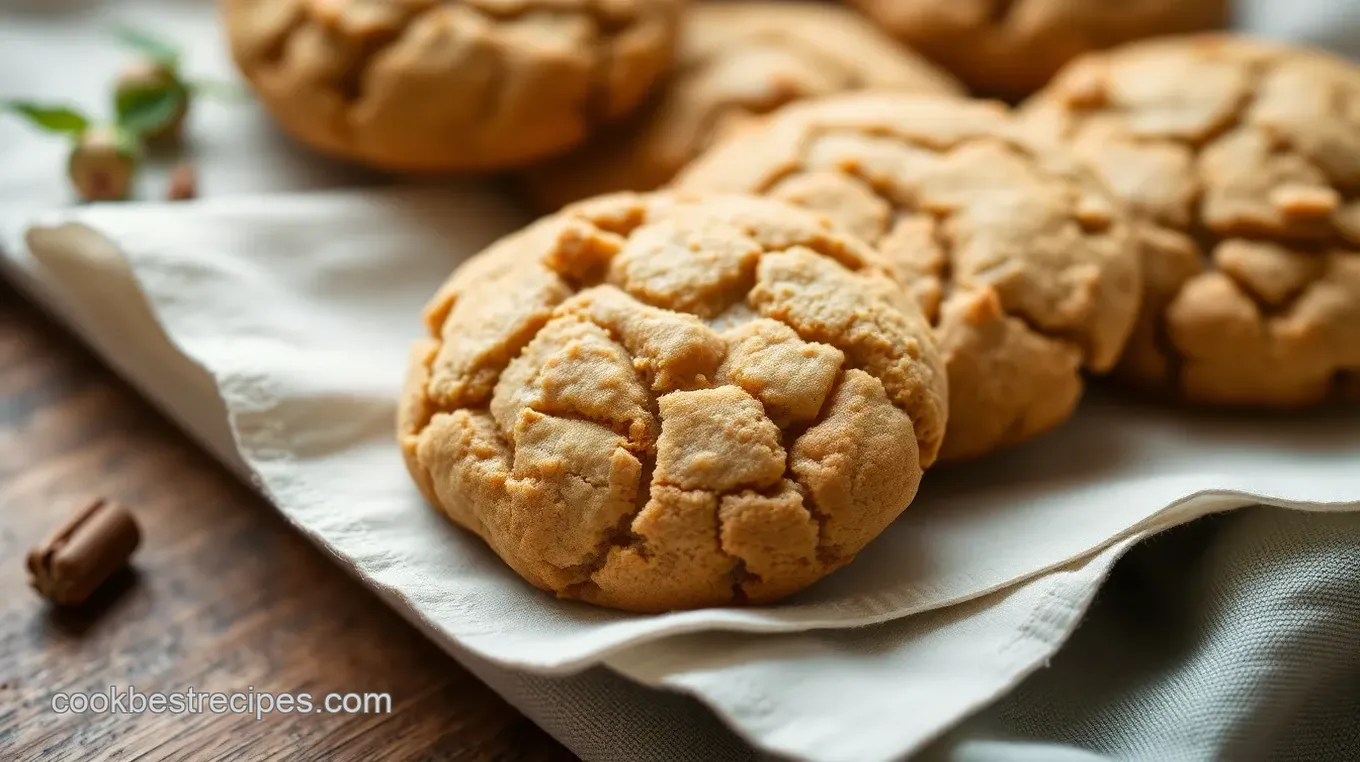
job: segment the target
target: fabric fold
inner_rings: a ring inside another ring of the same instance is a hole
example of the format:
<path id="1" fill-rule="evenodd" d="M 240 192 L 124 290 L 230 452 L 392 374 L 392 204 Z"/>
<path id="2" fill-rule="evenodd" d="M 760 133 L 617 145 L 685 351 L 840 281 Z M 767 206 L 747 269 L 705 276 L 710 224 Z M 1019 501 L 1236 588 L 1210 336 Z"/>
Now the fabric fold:
<path id="1" fill-rule="evenodd" d="M 420 334 L 419 307 L 453 266 L 516 222 L 516 211 L 491 194 L 405 189 L 235 198 L 170 208 L 154 205 L 99 207 L 52 215 L 29 232 L 30 266 L 97 330 L 106 355 L 140 354 L 139 386 L 155 400 L 193 392 L 177 417 L 220 455 L 235 456 L 289 520 L 451 652 L 494 671 L 552 683 L 577 680 L 599 665 L 640 684 L 692 695 L 756 748 L 813 760 L 892 759 L 923 746 L 1042 666 L 1070 635 L 1114 560 L 1137 540 L 1194 518 L 1260 502 L 1305 511 L 1340 511 L 1360 508 L 1360 420 L 1350 411 L 1254 420 L 1158 409 L 1099 389 L 1071 424 L 1034 444 L 971 466 L 929 472 L 917 503 L 851 566 L 786 604 L 762 609 L 698 611 L 644 618 L 555 600 L 522 583 L 476 540 L 427 507 L 406 474 L 392 440 L 394 405 L 408 344 Z M 866 700 L 827 702 L 826 697 L 848 693 Z M 158 338 L 174 351 L 151 351 Z M 911 717 L 884 708 L 906 706 Z"/>

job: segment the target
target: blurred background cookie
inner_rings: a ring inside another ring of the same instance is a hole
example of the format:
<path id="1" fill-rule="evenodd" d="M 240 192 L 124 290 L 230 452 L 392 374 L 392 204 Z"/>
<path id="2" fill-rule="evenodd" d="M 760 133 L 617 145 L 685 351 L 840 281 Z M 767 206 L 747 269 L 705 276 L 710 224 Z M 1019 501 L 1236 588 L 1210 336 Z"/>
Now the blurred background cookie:
<path id="1" fill-rule="evenodd" d="M 1017 100 L 1044 85 L 1061 66 L 1081 53 L 1151 36 L 1215 29 L 1227 23 L 1229 0 L 847 0 L 873 18 L 885 29 L 947 68 L 979 94 Z"/>
<path id="2" fill-rule="evenodd" d="M 1114 365 L 1133 326 L 1139 300 L 1140 274 L 1133 239 L 1121 209 L 1096 177 L 1065 151 L 1022 135 L 1008 109 L 997 102 L 863 92 L 791 105 L 718 145 L 680 174 L 675 187 L 691 191 L 758 193 L 818 211 L 873 245 L 904 275 L 903 281 L 931 319 L 948 367 L 950 408 L 942 460 L 967 460 L 1038 435 L 1070 418 L 1083 391 L 1082 371 L 1105 372 Z"/>
<path id="3" fill-rule="evenodd" d="M 319 151 L 379 168 L 413 172 L 499 169 L 518 166 L 572 147 L 602 126 L 633 110 L 671 63 L 681 0 L 225 0 L 225 19 L 234 58 L 270 112 L 287 131 Z"/>
<path id="4" fill-rule="evenodd" d="M 850 561 L 913 501 L 924 467 L 935 459 L 946 424 L 946 383 L 939 355 L 919 307 L 900 292 L 871 248 L 815 216 L 775 201 L 744 197 L 617 194 L 582 202 L 503 239 L 456 271 L 425 309 L 429 336 L 414 349 L 397 431 L 408 469 L 426 497 L 456 522 L 481 536 L 523 578 L 562 597 L 642 612 L 772 601 L 796 592 Z"/>
<path id="5" fill-rule="evenodd" d="M 1296 406 L 1355 393 L 1360 366 L 1360 68 L 1322 53 L 1227 36 L 1205 36 L 1151 41 L 1084 58 L 1070 66 L 1026 107 L 1026 119 L 1041 133 L 1070 142 L 1129 204 L 1136 216 L 1145 266 L 1146 297 L 1141 320 L 1120 367 L 1124 377 L 1193 402 L 1261 406 Z"/>
<path id="6" fill-rule="evenodd" d="M 834 5 L 792 2 L 701 2 L 687 7 L 675 74 L 647 108 L 577 151 L 528 172 L 525 183 L 534 205 L 547 212 L 572 201 L 601 193 L 622 190 L 647 191 L 661 186 L 721 133 L 736 126 L 752 115 L 765 113 L 791 101 L 858 89 L 882 89 L 960 95 L 963 88 L 949 76 L 850 11 Z"/>

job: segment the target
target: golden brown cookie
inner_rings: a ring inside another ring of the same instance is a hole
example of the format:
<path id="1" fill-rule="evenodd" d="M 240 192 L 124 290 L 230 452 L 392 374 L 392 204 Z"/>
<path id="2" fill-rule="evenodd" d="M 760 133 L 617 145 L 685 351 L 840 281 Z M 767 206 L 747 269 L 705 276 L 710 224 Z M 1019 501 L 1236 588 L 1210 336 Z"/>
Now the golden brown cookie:
<path id="1" fill-rule="evenodd" d="M 656 101 L 576 151 L 528 171 L 524 182 L 535 205 L 547 212 L 582 198 L 619 190 L 648 191 L 666 184 L 677 171 L 711 144 L 718 134 L 736 127 L 753 115 L 766 113 L 791 101 L 852 90 L 881 89 L 943 94 L 962 94 L 962 87 L 948 75 L 891 39 L 849 10 L 835 5 L 789 2 L 709 2 L 692 5 L 686 13 L 675 72 Z"/>
<path id="2" fill-rule="evenodd" d="M 1228 18 L 1229 0 L 849 0 L 889 31 L 951 71 L 980 94 L 1011 99 L 1021 98 L 1042 87 L 1061 66 L 1083 53 L 1142 38 L 1222 28 Z"/>
<path id="3" fill-rule="evenodd" d="M 1137 383 L 1198 403 L 1278 407 L 1298 406 L 1349 393 L 1360 367 L 1360 68 L 1322 54 L 1223 35 L 1144 43 L 1085 58 L 1070 67 L 1026 108 L 1026 117 L 1041 133 L 1070 141 L 1129 203 L 1137 217 L 1145 270 L 1145 308 L 1119 369 Z"/>
<path id="4" fill-rule="evenodd" d="M 225 19 L 233 57 L 270 112 L 289 133 L 320 151 L 380 168 L 410 172 L 477 171 L 515 167 L 573 147 L 602 126 L 631 112 L 671 64 L 681 0 L 243 0 L 224 0 Z"/>
<path id="5" fill-rule="evenodd" d="M 874 245 L 901 273 L 934 325 L 948 368 L 951 409 L 942 457 L 951 461 L 973 458 L 1048 431 L 1068 418 L 1082 394 L 1082 369 L 1103 373 L 1116 362 L 1132 327 L 1138 305 L 1140 273 L 1131 235 L 1123 214 L 1100 183 L 1062 150 L 1023 136 L 1006 108 L 999 103 L 868 92 L 791 105 L 702 156 L 675 180 L 684 190 L 758 193 L 826 213 L 847 230 Z"/>
<path id="6" fill-rule="evenodd" d="M 455 272 L 426 307 L 430 336 L 415 348 L 397 426 L 408 469 L 429 500 L 482 538 L 525 579 L 562 597 L 644 612 L 771 601 L 796 592 L 848 562 L 913 500 L 923 468 L 935 459 L 946 425 L 947 391 L 942 362 L 921 311 L 887 275 L 890 269 L 866 245 L 811 214 L 768 200 L 739 197 L 617 194 L 584 201 L 498 242 Z"/>

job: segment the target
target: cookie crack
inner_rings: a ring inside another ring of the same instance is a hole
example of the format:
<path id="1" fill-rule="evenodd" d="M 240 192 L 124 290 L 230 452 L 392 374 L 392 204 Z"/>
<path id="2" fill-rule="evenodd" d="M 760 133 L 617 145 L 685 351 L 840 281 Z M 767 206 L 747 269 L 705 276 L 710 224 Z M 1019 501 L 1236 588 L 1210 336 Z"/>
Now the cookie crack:
<path id="1" fill-rule="evenodd" d="M 638 421 L 628 420 L 617 420 L 589 415 L 577 409 L 552 405 L 546 400 L 535 400 L 526 404 L 527 409 L 549 417 L 591 423 L 611 431 L 627 440 L 629 450 L 635 454 L 644 453 L 654 454 L 656 442 L 649 440 L 640 440 L 632 436 L 632 427 Z M 642 387 L 647 388 L 646 379 L 637 371 L 634 356 L 626 347 L 615 332 L 582 314 L 559 315 L 555 311 L 554 318 L 568 317 L 597 328 L 606 334 L 633 371 L 634 377 Z M 660 421 L 659 410 L 656 396 L 650 393 L 646 396 L 648 400 L 648 411 L 653 421 Z M 535 369 L 527 384 L 532 385 L 537 383 L 545 369 L 541 367 Z"/>
<path id="2" fill-rule="evenodd" d="M 993 0 L 991 8 L 989 9 L 988 20 L 991 25 L 999 27 L 1005 27 L 1010 25 L 1010 17 L 1012 13 L 1019 4 L 1020 0 Z"/>
<path id="3" fill-rule="evenodd" d="M 433 363 L 438 354 L 437 350 L 429 352 L 421 362 L 427 381 L 420 391 L 422 398 L 422 406 L 424 413 L 418 421 L 410 435 L 414 438 L 420 438 L 436 416 L 440 414 L 446 414 L 450 415 L 463 408 L 433 398 L 429 392 L 429 380 L 433 373 Z"/>
<path id="4" fill-rule="evenodd" d="M 784 477 L 794 483 L 802 498 L 804 507 L 817 526 L 816 561 L 826 567 L 834 565 L 835 558 L 825 544 L 830 516 L 820 510 L 811 488 L 802 480 L 794 469 L 794 448 L 800 438 L 810 430 L 826 422 L 831 402 L 835 397 L 845 379 L 846 369 L 852 369 L 843 364 L 838 371 L 830 390 L 813 418 L 790 427 L 785 433 L 787 459 Z"/>
<path id="5" fill-rule="evenodd" d="M 587 95 L 583 110 L 586 123 L 592 132 L 600 125 L 609 121 L 612 92 L 611 71 L 614 64 L 614 56 L 615 38 L 607 35 L 604 44 L 593 45 L 592 67 Z M 597 36 L 602 30 L 600 20 L 597 17 L 594 21 Z"/>
<path id="6" fill-rule="evenodd" d="M 587 3 L 581 10 L 593 23 L 594 31 L 591 79 L 586 100 L 582 106 L 582 115 L 591 132 L 596 132 L 601 125 L 615 121 L 616 116 L 610 107 L 614 94 L 613 72 L 618 44 L 622 35 L 633 28 L 656 21 L 655 15 L 664 11 L 646 9 L 636 17 L 622 22 L 601 11 L 601 6 L 596 3 Z M 551 8 L 551 3 L 544 3 L 545 8 Z"/>
<path id="7" fill-rule="evenodd" d="M 830 259 L 852 273 L 859 273 L 864 271 L 866 263 L 849 259 L 842 250 L 835 247 L 828 238 L 815 238 L 808 241 L 802 241 L 790 244 L 786 246 L 763 249 L 760 255 L 762 258 L 769 255 L 788 253 L 794 249 L 800 248 L 809 250 L 816 254 Z"/>
<path id="8" fill-rule="evenodd" d="M 737 606 L 748 606 L 749 600 L 745 585 L 753 581 L 760 582 L 761 578 L 749 571 L 743 558 L 733 556 L 722 549 L 723 554 L 734 561 L 732 569 L 729 573 L 731 593 L 731 604 Z M 721 521 L 719 519 L 719 537 L 722 530 Z"/>
<path id="9" fill-rule="evenodd" d="M 749 594 L 746 589 L 747 584 L 764 582 L 763 577 L 748 568 L 747 561 L 743 556 L 728 551 L 723 542 L 723 534 L 726 526 L 722 514 L 722 503 L 725 498 L 744 494 L 749 492 L 766 497 L 775 497 L 783 490 L 782 482 L 786 479 L 797 484 L 790 476 L 787 470 L 776 483 L 762 487 L 746 487 L 720 491 L 706 491 L 714 495 L 716 508 L 715 521 L 715 549 L 732 563 L 728 576 L 732 605 L 743 606 L 749 604 Z M 821 537 L 819 524 L 819 543 Z"/>
<path id="10" fill-rule="evenodd" d="M 881 198 L 890 203 L 895 218 L 928 215 L 932 221 L 931 234 L 933 242 L 939 247 L 942 257 L 941 268 L 934 275 L 940 283 L 940 303 L 934 314 L 926 314 L 933 328 L 938 329 L 942 315 L 942 307 L 952 294 L 960 290 L 955 274 L 957 241 L 950 227 L 956 216 L 956 211 L 939 209 L 924 209 L 918 204 L 905 204 L 894 199 L 896 195 L 884 188 L 858 166 L 840 168 L 842 173 L 869 186 Z M 1003 311 L 1006 317 L 1018 320 L 1036 335 L 1072 345 L 1080 351 L 1085 364 L 1093 354 L 1089 345 L 1090 339 L 1082 334 L 1080 325 L 1070 331 L 1047 328 L 1034 316 L 1018 310 L 1007 309 L 1003 302 Z M 1025 162 L 1028 168 L 1038 175 L 1045 174 L 1041 165 L 1041 157 L 1030 147 L 1018 141 L 1002 138 L 992 142 L 999 142 Z M 993 140 L 989 138 L 966 137 L 943 150 L 925 149 L 943 157 L 977 142 Z M 1028 269 L 1028 264 L 1023 257 L 1011 257 L 976 273 L 982 277 L 994 270 L 1009 266 L 1018 259 L 1021 268 Z M 1087 262 L 1077 262 L 1064 269 L 1082 266 Z M 876 247 L 880 242 L 873 242 Z"/>
<path id="11" fill-rule="evenodd" d="M 613 550 L 634 549 L 644 560 L 650 553 L 646 539 L 633 531 L 632 526 L 651 499 L 657 458 L 656 442 L 639 442 L 627 432 L 618 432 L 614 426 L 608 426 L 629 441 L 629 449 L 638 460 L 641 468 L 633 506 L 602 539 L 591 556 L 583 563 L 566 570 L 579 580 L 567 586 L 563 593 L 576 598 L 585 590 L 599 587 L 594 578 L 607 564 Z M 633 357 L 615 332 L 583 316 L 578 317 L 604 331 L 628 360 L 638 383 L 648 388 L 647 381 L 633 363 Z M 648 413 L 659 425 L 661 420 L 657 395 L 648 392 Z M 600 421 L 581 416 L 586 420 L 604 426 Z"/>
<path id="12" fill-rule="evenodd" d="M 593 577 L 607 566 L 612 551 L 632 549 L 643 559 L 649 558 L 650 553 L 646 539 L 633 531 L 632 525 L 650 500 L 652 478 L 655 466 L 655 457 L 649 453 L 639 459 L 642 466 L 638 489 L 635 496 L 633 509 L 619 520 L 602 538 L 592 553 L 582 563 L 560 569 L 578 580 L 567 585 L 563 591 L 565 595 L 574 596 L 588 589 L 600 587 Z"/>
<path id="13" fill-rule="evenodd" d="M 802 330 L 779 314 L 766 314 L 757 312 L 763 318 L 773 320 L 782 324 L 794 331 L 804 342 L 829 345 L 842 353 L 843 359 L 837 383 L 846 370 L 852 369 L 861 371 L 872 377 L 887 389 L 882 376 L 852 357 L 853 348 L 846 342 L 837 340 L 834 336 L 829 337 L 810 330 Z M 894 407 L 905 414 L 917 425 L 921 417 L 916 415 L 908 408 L 899 404 L 889 394 L 888 401 Z M 920 360 L 908 356 L 907 359 L 914 364 Z"/>
<path id="14" fill-rule="evenodd" d="M 288 22 L 262 46 L 259 56 L 260 63 L 271 68 L 277 67 L 282 61 L 288 46 L 295 36 L 310 19 L 307 13 L 299 6 L 295 5 L 292 9 Z"/>
<path id="15" fill-rule="evenodd" d="M 952 215 L 947 213 L 931 214 L 933 221 L 931 229 L 931 239 L 941 252 L 941 267 L 935 275 L 940 284 L 939 304 L 936 304 L 932 314 L 927 315 L 933 328 L 939 328 L 943 305 L 955 291 L 954 268 L 956 241 L 948 227 L 952 219 Z"/>
<path id="16" fill-rule="evenodd" d="M 800 57 L 816 60 L 824 70 L 835 71 L 840 79 L 840 90 L 862 90 L 867 84 L 867 80 L 860 70 L 852 66 L 846 65 L 842 59 L 828 53 L 820 47 L 808 43 L 805 39 L 783 35 L 771 35 L 768 39 L 776 47 L 780 47 Z"/>
<path id="17" fill-rule="evenodd" d="M 653 445 L 649 443 L 632 439 L 629 435 L 630 422 L 597 417 L 569 408 L 556 406 L 538 401 L 527 404 L 526 409 L 552 418 L 593 424 L 609 430 L 627 440 L 628 450 L 635 454 L 649 451 Z"/>
<path id="18" fill-rule="evenodd" d="M 337 79 L 335 83 L 336 92 L 345 103 L 347 112 L 364 99 L 364 79 L 376 58 L 403 38 L 414 24 L 428 14 L 432 13 L 438 5 L 403 19 L 399 27 L 360 40 L 358 53 Z"/>
<path id="19" fill-rule="evenodd" d="M 1238 291 L 1252 301 L 1259 313 L 1264 324 L 1284 317 L 1293 311 L 1300 299 L 1311 289 L 1320 282 L 1326 279 L 1328 269 L 1324 266 L 1313 273 L 1303 282 L 1276 303 L 1272 303 L 1268 298 L 1249 282 L 1230 271 L 1219 268 L 1214 268 L 1217 272 L 1221 273 L 1235 286 Z M 1320 251 L 1317 255 L 1326 258 L 1326 254 Z"/>
<path id="20" fill-rule="evenodd" d="M 629 209 L 629 214 L 621 218 L 608 218 L 588 216 L 585 209 L 578 208 L 569 210 L 564 216 L 587 223 L 599 231 L 616 235 L 626 240 L 639 228 L 647 223 L 647 211 L 639 205 Z"/>
<path id="21" fill-rule="evenodd" d="M 532 321 L 538 324 L 532 326 L 532 331 L 526 331 L 522 341 L 509 343 L 503 355 L 504 360 L 479 368 L 477 372 L 491 375 L 492 379 L 486 385 L 489 389 L 493 389 L 509 365 L 521 356 L 552 319 L 551 315 Z M 437 401 L 430 391 L 430 387 L 433 382 L 433 367 L 430 366 L 430 379 L 426 382 L 425 393 L 427 398 L 432 404 L 445 406 L 449 403 Z M 479 409 L 487 407 L 491 394 L 488 393 L 485 400 L 479 400 L 475 407 Z M 452 409 L 473 409 L 473 404 Z M 442 350 L 442 341 L 439 346 Z M 433 354 L 437 356 L 438 350 Z"/>
<path id="22" fill-rule="evenodd" d="M 817 537 L 815 549 L 815 561 L 825 568 L 836 567 L 842 560 L 838 548 L 830 546 L 826 543 L 831 516 L 821 511 L 812 492 L 802 480 L 795 478 L 793 480 L 802 496 L 803 506 L 816 525 L 817 529 Z"/>
<path id="23" fill-rule="evenodd" d="M 715 301 L 716 309 L 700 311 L 683 308 L 652 299 L 650 295 L 629 290 L 623 283 L 609 283 L 640 304 L 646 306 L 695 317 L 707 323 L 729 313 L 735 308 L 746 303 L 746 297 L 756 286 L 759 261 L 767 256 L 788 253 L 796 249 L 803 249 L 832 260 L 851 272 L 858 273 L 864 271 L 864 263 L 851 260 L 827 240 L 813 238 L 775 247 L 766 247 L 759 244 L 754 231 L 745 230 L 746 238 L 760 249 L 752 265 L 742 270 L 739 279 L 731 284 L 705 294 L 720 298 Z"/>

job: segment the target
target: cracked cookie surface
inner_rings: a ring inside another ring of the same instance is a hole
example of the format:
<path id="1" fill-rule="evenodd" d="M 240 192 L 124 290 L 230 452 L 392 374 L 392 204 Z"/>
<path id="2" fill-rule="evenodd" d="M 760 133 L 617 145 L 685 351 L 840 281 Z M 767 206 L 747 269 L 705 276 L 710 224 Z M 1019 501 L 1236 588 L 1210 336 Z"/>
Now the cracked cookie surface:
<path id="1" fill-rule="evenodd" d="M 1143 38 L 1222 28 L 1229 12 L 1229 0 L 849 0 L 888 31 L 947 68 L 980 94 L 1012 99 L 1026 96 L 1044 85 L 1065 63 L 1084 53 Z"/>
<path id="2" fill-rule="evenodd" d="M 1144 308 L 1119 370 L 1134 383 L 1190 402 L 1234 406 L 1293 407 L 1353 396 L 1360 369 L 1360 68 L 1323 54 L 1240 38 L 1213 35 L 1144 43 L 1078 60 L 1026 106 L 1026 118 L 1038 132 L 1068 141 L 1132 207 L 1146 272 Z"/>
<path id="3" fill-rule="evenodd" d="M 892 278 L 894 270 L 868 246 L 813 214 L 770 200 L 737 196 L 623 193 L 583 201 L 499 241 L 455 271 L 425 308 L 429 337 L 414 347 L 398 418 L 398 438 L 409 470 L 425 496 L 456 522 L 478 534 L 524 579 L 559 596 L 640 612 L 772 601 L 798 591 L 850 561 L 914 499 L 923 468 L 935 459 L 944 435 L 948 405 L 944 366 L 923 313 Z"/>
<path id="4" fill-rule="evenodd" d="M 633 111 L 671 64 L 682 0 L 222 0 L 232 56 L 270 112 L 294 136 L 322 152 L 384 169 L 415 172 L 480 171 L 519 166 L 573 147 L 595 131 Z"/>
<path id="5" fill-rule="evenodd" d="M 726 0 L 693 4 L 686 11 L 675 70 L 657 100 L 572 153 L 529 170 L 524 185 L 537 208 L 551 212 L 570 202 L 609 191 L 650 191 L 661 186 L 725 132 L 737 128 L 750 117 L 767 113 L 792 101 L 863 89 L 962 95 L 962 86 L 938 68 L 884 34 L 849 9 L 826 4 Z"/>
<path id="6" fill-rule="evenodd" d="M 950 390 L 949 426 L 941 457 L 947 460 L 968 460 L 1045 432 L 1069 418 L 1083 391 L 1081 371 L 1104 372 L 1114 364 L 1134 324 L 1141 276 L 1128 223 L 1102 184 L 1064 151 L 1025 136 L 1004 105 L 979 101 L 864 93 L 792 105 L 701 157 L 677 178 L 676 187 L 692 191 L 755 193 L 819 211 L 879 250 L 931 320 L 947 364 Z"/>

